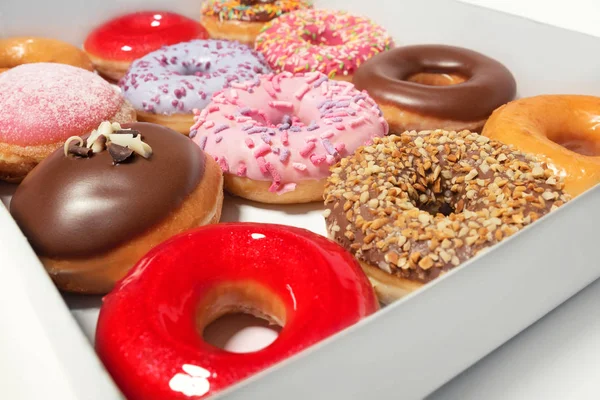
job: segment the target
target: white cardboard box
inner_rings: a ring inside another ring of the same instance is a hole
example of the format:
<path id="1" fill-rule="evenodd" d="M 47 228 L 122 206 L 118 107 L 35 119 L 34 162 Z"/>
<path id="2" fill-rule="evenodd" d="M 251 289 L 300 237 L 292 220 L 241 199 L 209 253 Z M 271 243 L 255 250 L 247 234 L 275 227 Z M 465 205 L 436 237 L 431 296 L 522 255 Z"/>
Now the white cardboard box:
<path id="1" fill-rule="evenodd" d="M 595 258 L 594 223 L 600 222 L 600 212 L 595 205 L 600 199 L 600 189 L 596 188 L 483 255 L 374 316 L 295 357 L 223 393 L 224 398 L 271 398 L 277 396 L 287 399 L 326 398 L 419 398 L 426 395 L 535 321 L 600 276 L 600 265 L 589 262 Z M 600 48 L 598 39 L 464 4 L 441 0 L 397 1 L 317 0 L 319 6 L 345 9 L 370 16 L 390 30 L 399 44 L 428 43 L 454 44 L 480 51 L 505 63 L 516 76 L 520 96 L 548 93 L 596 94 L 600 92 L 600 56 L 588 49 Z M 0 375 L 9 377 L 8 393 L 29 393 L 31 398 L 58 392 L 63 398 L 110 399 L 119 395 L 73 321 L 26 242 L 6 212 L 0 208 L 0 265 L 9 278 L 0 282 L 0 296 L 11 300 L 0 301 L 0 313 L 7 326 L 0 330 L 0 346 L 3 356 Z M 0 5 L 0 35 L 27 34 L 45 34 L 80 44 L 92 24 L 115 13 L 136 9 L 140 3 L 147 9 L 162 4 L 164 0 L 92 1 L 80 4 L 75 0 L 63 0 L 62 17 L 57 15 L 56 3 L 40 2 L 35 12 L 18 2 Z M 228 202 L 224 215 L 225 220 L 279 221 L 324 233 L 324 224 L 316 205 L 284 208 L 252 206 L 237 200 Z M 71 308 L 88 336 L 93 336 L 97 300 L 68 297 Z M 195 0 L 170 1 L 168 8 L 197 18 L 199 6 Z M 11 190 L 0 186 L 0 194 Z"/>

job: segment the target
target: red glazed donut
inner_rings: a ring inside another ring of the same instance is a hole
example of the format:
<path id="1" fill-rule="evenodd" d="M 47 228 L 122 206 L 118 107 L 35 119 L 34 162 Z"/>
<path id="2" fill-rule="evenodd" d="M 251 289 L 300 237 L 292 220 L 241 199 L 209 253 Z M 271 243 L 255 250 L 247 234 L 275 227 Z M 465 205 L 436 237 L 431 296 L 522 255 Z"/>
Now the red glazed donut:
<path id="1" fill-rule="evenodd" d="M 323 237 L 302 229 L 277 225 L 248 223 L 217 224 L 180 235 L 157 247 L 144 257 L 105 299 L 99 318 L 96 336 L 96 350 L 127 399 L 182 399 L 213 394 L 288 357 L 354 323 L 378 309 L 378 304 L 368 281 L 355 260 L 339 246 Z M 250 312 L 283 326 L 278 339 L 269 346 L 254 353 L 231 353 L 208 344 L 202 338 L 203 328 L 222 315 L 241 311 Z"/>
<path id="2" fill-rule="evenodd" d="M 184 16 L 175 13 L 160 11 L 145 11 L 124 15 L 108 21 L 90 32 L 84 43 L 84 49 L 100 74 L 115 81 L 119 80 L 125 73 L 133 61 L 164 46 L 185 42 L 195 39 L 204 39 L 208 37 L 207 31 L 198 22 Z"/>

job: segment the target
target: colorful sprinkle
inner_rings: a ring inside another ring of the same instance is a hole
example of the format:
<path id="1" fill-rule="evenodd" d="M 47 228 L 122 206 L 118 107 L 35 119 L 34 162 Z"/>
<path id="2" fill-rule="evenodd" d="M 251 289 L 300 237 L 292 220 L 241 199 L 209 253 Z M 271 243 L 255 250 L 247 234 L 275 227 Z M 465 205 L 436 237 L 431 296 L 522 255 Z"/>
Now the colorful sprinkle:
<path id="1" fill-rule="evenodd" d="M 271 151 L 271 147 L 269 145 L 265 144 L 261 144 L 254 152 L 254 156 L 257 158 L 262 157 L 269 153 Z"/>
<path id="2" fill-rule="evenodd" d="M 308 142 L 299 152 L 302 157 L 306 157 L 315 149 L 316 145 L 314 142 Z"/>
<path id="3" fill-rule="evenodd" d="M 299 171 L 305 171 L 307 168 L 306 164 L 294 162 L 292 165 L 294 169 L 298 170 Z"/>
<path id="4" fill-rule="evenodd" d="M 243 4 L 238 0 L 207 0 L 202 5 L 202 15 L 206 16 L 215 17 L 222 21 L 266 22 L 288 12 L 305 8 L 311 6 L 311 2 L 306 0 L 277 0 L 276 2 L 258 1 L 254 4 L 248 5 Z"/>

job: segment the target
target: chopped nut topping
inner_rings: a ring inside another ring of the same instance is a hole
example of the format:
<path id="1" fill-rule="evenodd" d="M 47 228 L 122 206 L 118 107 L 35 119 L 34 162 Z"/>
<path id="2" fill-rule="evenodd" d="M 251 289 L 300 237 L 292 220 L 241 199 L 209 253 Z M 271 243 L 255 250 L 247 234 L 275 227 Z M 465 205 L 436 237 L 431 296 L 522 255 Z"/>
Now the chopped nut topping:
<path id="1" fill-rule="evenodd" d="M 400 135 L 375 138 L 372 145 L 360 148 L 351 156 L 341 159 L 332 169 L 325 190 L 326 219 L 328 230 L 334 239 L 347 247 L 358 259 L 402 278 L 426 282 L 455 267 L 479 252 L 511 235 L 570 199 L 562 190 L 564 184 L 562 178 L 556 175 L 534 156 L 515 151 L 511 147 L 468 131 L 454 132 L 437 130 L 424 132 L 406 132 Z"/>

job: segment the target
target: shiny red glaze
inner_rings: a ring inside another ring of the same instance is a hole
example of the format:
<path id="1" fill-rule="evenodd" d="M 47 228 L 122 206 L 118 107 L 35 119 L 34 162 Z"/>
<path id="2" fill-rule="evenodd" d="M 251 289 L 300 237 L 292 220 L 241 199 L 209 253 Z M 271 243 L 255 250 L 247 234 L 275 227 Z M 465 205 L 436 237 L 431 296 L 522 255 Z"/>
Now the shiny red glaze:
<path id="1" fill-rule="evenodd" d="M 97 327 L 96 348 L 100 357 L 127 399 L 190 399 L 183 393 L 172 389 L 170 383 L 177 379 L 193 386 L 204 395 L 210 395 L 284 359 L 360 320 L 379 308 L 371 286 L 354 258 L 340 246 L 319 235 L 302 229 L 272 224 L 234 223 L 208 226 L 182 234 L 160 245 L 143 258 L 104 300 Z M 287 321 L 277 340 L 267 347 L 254 353 L 231 353 L 206 343 L 198 332 L 195 320 L 198 305 L 209 290 L 220 283 L 253 281 L 263 285 L 284 303 Z"/>
<path id="2" fill-rule="evenodd" d="M 100 58 L 119 61 L 132 61 L 166 45 L 170 45 L 195 39 L 208 39 L 208 33 L 198 22 L 178 14 L 161 11 L 145 11 L 125 15 L 109 21 L 92 31 L 85 40 L 84 47 L 86 51 Z"/>

